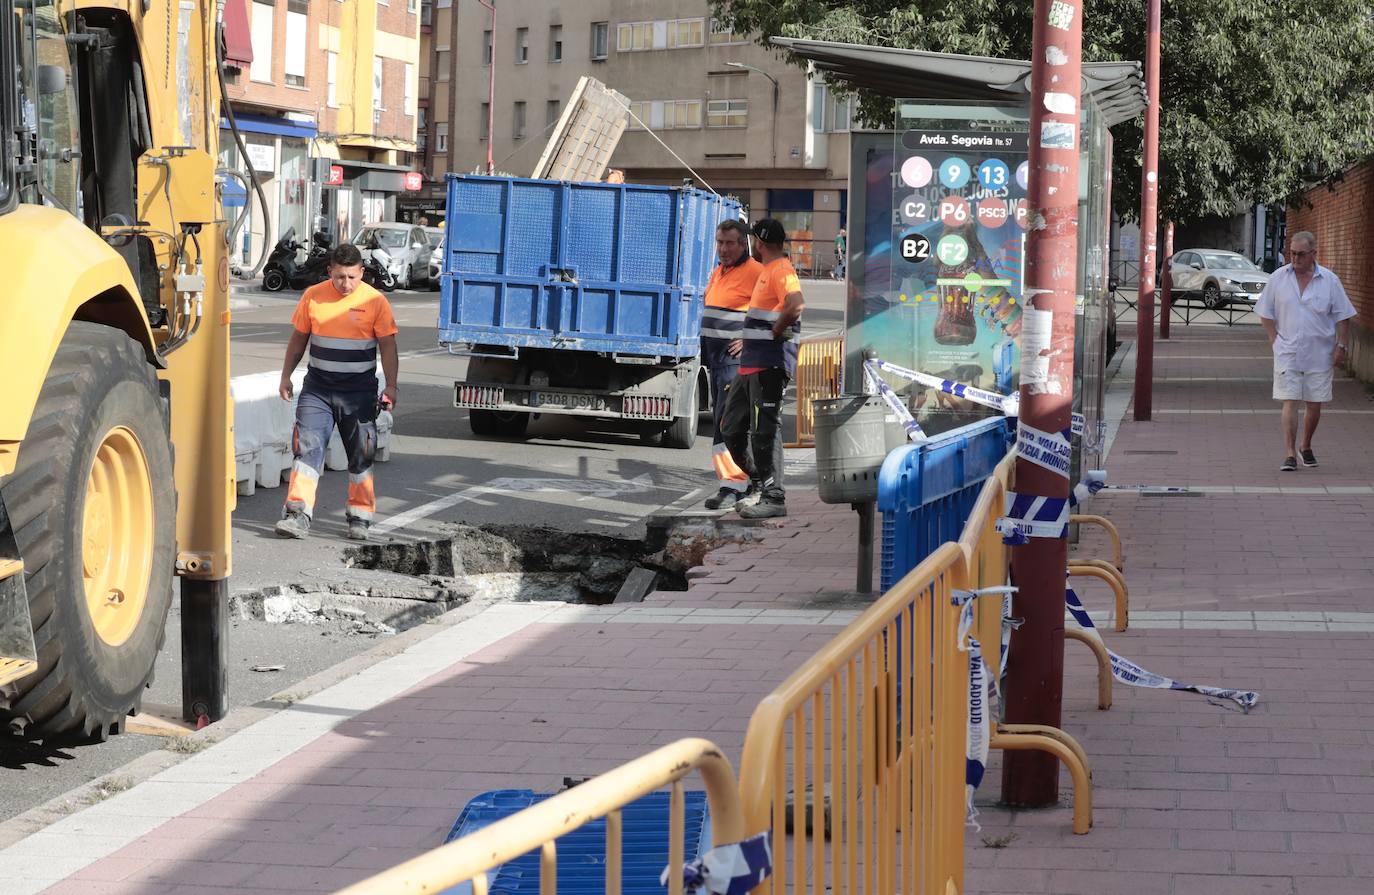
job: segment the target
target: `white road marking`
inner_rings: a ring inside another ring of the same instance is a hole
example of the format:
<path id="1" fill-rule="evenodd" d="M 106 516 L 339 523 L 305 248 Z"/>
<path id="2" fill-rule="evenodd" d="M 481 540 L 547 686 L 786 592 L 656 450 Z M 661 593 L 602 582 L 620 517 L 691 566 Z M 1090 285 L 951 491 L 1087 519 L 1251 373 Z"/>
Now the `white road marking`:
<path id="1" fill-rule="evenodd" d="M 378 535 L 406 528 L 417 522 L 465 502 L 492 504 L 496 501 L 483 501 L 482 497 L 516 493 L 535 493 L 580 494 L 579 502 L 592 498 L 610 499 L 622 495 L 646 492 L 655 488 L 650 473 L 644 473 L 631 480 L 604 480 L 577 478 L 522 478 L 510 477 L 495 479 L 485 484 L 472 486 L 418 506 L 380 522 L 371 528 Z M 623 513 L 624 505 L 617 502 L 616 507 Z"/>

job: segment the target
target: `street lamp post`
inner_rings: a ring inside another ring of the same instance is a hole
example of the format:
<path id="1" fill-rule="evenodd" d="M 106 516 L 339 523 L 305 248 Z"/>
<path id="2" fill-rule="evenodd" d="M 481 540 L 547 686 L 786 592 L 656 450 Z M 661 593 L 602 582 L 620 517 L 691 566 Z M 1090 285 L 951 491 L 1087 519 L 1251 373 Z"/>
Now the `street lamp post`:
<path id="1" fill-rule="evenodd" d="M 496 43 L 496 13 L 495 0 L 477 0 L 480 4 L 490 11 L 490 31 L 491 37 L 489 66 L 487 155 L 486 164 L 486 172 L 489 176 L 494 174 L 493 148 L 494 140 L 494 118 Z"/>
<path id="2" fill-rule="evenodd" d="M 1161 0 L 1147 0 L 1146 45 L 1145 71 L 1148 97 L 1143 144 L 1140 228 L 1140 281 L 1137 305 L 1137 354 L 1134 390 L 1134 421 L 1149 421 L 1152 417 L 1154 337 L 1154 318 L 1156 291 L 1157 222 L 1160 77 Z M 1167 321 L 1162 321 L 1161 325 L 1167 334 Z"/>
<path id="3" fill-rule="evenodd" d="M 777 119 L 779 99 L 779 83 L 776 78 L 764 70 L 744 63 L 731 61 L 724 64 L 730 67 L 748 70 L 762 75 L 770 81 L 772 85 L 772 131 L 770 135 L 770 149 L 771 167 L 777 168 L 776 145 Z"/>

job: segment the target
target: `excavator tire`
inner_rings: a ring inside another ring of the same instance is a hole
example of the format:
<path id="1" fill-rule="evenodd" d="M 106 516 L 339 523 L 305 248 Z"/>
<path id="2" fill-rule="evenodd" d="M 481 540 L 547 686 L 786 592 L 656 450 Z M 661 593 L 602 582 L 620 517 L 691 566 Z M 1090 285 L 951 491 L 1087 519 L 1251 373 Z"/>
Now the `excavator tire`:
<path id="1" fill-rule="evenodd" d="M 142 347 L 121 331 L 91 323 L 73 322 L 64 336 L 47 375 L 14 471 L 1 485 L 23 560 L 40 670 L 0 690 L 0 731 L 46 741 L 99 741 L 122 731 L 127 716 L 137 711 L 164 639 L 174 573 L 176 500 L 166 406 Z"/>

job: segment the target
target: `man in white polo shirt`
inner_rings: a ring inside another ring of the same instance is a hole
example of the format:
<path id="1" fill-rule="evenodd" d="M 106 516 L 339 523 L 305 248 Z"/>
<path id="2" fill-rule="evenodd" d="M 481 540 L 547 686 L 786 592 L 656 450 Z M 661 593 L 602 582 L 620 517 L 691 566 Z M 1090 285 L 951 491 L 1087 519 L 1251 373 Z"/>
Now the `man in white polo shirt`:
<path id="1" fill-rule="evenodd" d="M 1336 274 L 1316 263 L 1317 239 L 1311 232 L 1303 231 L 1292 235 L 1288 257 L 1290 262 L 1273 273 L 1256 306 L 1274 353 L 1273 399 L 1282 401 L 1282 427 L 1286 451 L 1281 471 L 1295 471 L 1299 453 L 1305 468 L 1319 465 L 1311 445 L 1321 414 L 1322 404 L 1332 400 L 1333 367 L 1346 363 L 1350 319 L 1357 314 Z M 1297 442 L 1299 401 L 1306 404 L 1300 449 Z"/>

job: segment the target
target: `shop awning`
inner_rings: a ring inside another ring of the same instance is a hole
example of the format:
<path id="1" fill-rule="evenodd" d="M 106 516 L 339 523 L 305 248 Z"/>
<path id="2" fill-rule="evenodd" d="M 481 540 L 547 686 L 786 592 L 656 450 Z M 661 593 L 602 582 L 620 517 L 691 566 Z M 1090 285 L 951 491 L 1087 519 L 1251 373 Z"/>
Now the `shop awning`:
<path id="1" fill-rule="evenodd" d="M 253 55 L 248 12 L 248 4 L 251 0 L 224 0 L 223 25 L 226 64 L 245 69 L 249 67 L 253 60 Z"/>
<path id="2" fill-rule="evenodd" d="M 770 42 L 809 62 L 831 82 L 840 82 L 891 97 L 934 100 L 1023 101 L 1028 97 L 1031 62 L 821 41 L 775 37 Z M 1084 93 L 1093 97 L 1108 126 L 1130 120 L 1146 110 L 1147 96 L 1139 62 L 1087 62 L 1082 65 Z"/>
<path id="3" fill-rule="evenodd" d="M 244 132 L 310 139 L 318 133 L 315 123 L 278 117 L 254 114 L 236 110 L 235 119 L 239 129 Z M 222 119 L 221 127 L 227 129 L 229 124 L 227 119 Z"/>

